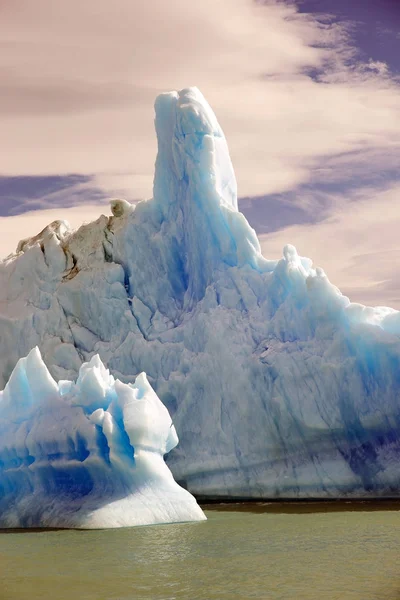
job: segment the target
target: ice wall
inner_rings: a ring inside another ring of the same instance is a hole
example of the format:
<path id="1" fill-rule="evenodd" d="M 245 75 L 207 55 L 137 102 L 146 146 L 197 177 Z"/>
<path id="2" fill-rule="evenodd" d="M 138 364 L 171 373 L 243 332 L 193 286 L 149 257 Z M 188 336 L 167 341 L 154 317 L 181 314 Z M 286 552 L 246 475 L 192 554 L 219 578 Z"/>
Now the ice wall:
<path id="1" fill-rule="evenodd" d="M 205 516 L 193 497 L 176 483 L 163 458 L 179 441 L 169 413 L 150 386 L 144 373 L 137 376 L 134 384 L 125 384 L 115 379 L 103 365 L 98 355 L 82 365 L 76 383 L 66 380 L 56 383 L 45 366 L 37 347 L 25 357 L 19 360 L 4 391 L 0 393 L 0 527 L 51 527 L 102 528 L 202 520 Z"/>
<path id="2" fill-rule="evenodd" d="M 237 208 L 236 184 L 226 141 L 213 112 L 199 91 L 194 88 L 161 95 L 156 102 L 156 128 L 159 146 L 154 185 L 154 198 L 132 207 L 122 201 L 113 205 L 113 216 L 104 216 L 74 232 L 54 226 L 24 244 L 24 250 L 9 258 L 0 266 L 0 366 L 4 384 L 18 359 L 38 344 L 54 378 L 75 378 L 81 364 L 98 353 L 113 375 L 128 383 L 142 370 L 172 415 L 180 435 L 180 444 L 167 458 L 175 477 L 194 493 L 215 497 L 292 497 L 386 496 L 399 495 L 400 422 L 399 313 L 387 307 L 370 308 L 349 302 L 310 259 L 300 257 L 292 245 L 285 246 L 281 261 L 269 261 L 261 256 L 257 236 Z"/>

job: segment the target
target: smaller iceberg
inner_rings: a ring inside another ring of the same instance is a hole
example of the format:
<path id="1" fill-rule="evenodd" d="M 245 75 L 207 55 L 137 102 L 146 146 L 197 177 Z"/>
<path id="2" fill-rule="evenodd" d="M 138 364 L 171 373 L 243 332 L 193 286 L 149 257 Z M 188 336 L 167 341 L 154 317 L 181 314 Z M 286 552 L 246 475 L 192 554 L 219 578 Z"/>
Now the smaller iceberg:
<path id="1" fill-rule="evenodd" d="M 0 394 L 0 528 L 48 527 L 71 528 L 105 528 L 202 520 L 206 518 L 193 496 L 175 482 L 163 456 L 178 444 L 178 438 L 169 413 L 150 385 L 144 372 L 138 375 L 134 384 L 125 384 L 111 376 L 97 355 L 81 366 L 77 381 L 54 381 L 43 361 L 39 349 L 35 347 L 27 356 L 18 361 L 4 390 Z"/>

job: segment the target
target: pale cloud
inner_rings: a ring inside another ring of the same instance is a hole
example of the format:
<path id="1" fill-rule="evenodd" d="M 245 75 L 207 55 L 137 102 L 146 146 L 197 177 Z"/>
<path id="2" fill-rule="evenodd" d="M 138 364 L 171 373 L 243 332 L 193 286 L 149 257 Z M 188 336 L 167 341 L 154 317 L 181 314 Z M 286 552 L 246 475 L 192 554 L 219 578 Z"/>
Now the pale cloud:
<path id="1" fill-rule="evenodd" d="M 374 61 L 371 58 L 365 66 L 366 69 L 371 69 L 369 70 L 376 71 L 379 75 L 383 76 L 388 75 L 389 71 L 388 65 L 385 62 L 381 61 Z"/>
<path id="2" fill-rule="evenodd" d="M 242 196 L 283 192 L 308 181 L 322 158 L 356 150 L 361 157 L 371 149 L 378 149 L 384 158 L 395 152 L 393 144 L 400 144 L 399 86 L 389 77 L 384 63 L 371 61 L 365 65 L 357 63 L 356 50 L 351 46 L 348 28 L 333 23 L 332 19 L 297 13 L 294 5 L 273 1 L 254 3 L 249 0 L 207 0 L 189 3 L 184 0 L 149 0 L 145 3 L 117 0 L 111 5 L 103 0 L 68 1 L 42 0 L 32 3 L 17 0 L 1 5 L 0 68 L 2 72 L 2 94 L 0 100 L 0 128 L 8 148 L 2 157 L 2 173 L 7 174 L 39 174 L 82 173 L 127 181 L 126 173 L 131 173 L 132 196 L 150 197 L 156 144 L 153 129 L 153 101 L 156 93 L 197 84 L 214 107 L 228 138 Z"/>
<path id="3" fill-rule="evenodd" d="M 295 225 L 270 234 L 261 235 L 260 240 L 264 256 L 270 259 L 281 258 L 284 244 L 290 243 L 296 246 L 298 253 L 313 259 L 315 265 L 323 268 L 331 282 L 353 301 L 371 305 L 386 305 L 400 309 L 400 278 L 398 266 L 400 217 L 400 183 L 386 189 L 365 188 L 357 191 L 347 198 L 348 202 L 344 203 L 341 197 L 331 197 L 332 211 L 322 222 L 315 225 Z"/>
<path id="4" fill-rule="evenodd" d="M 290 19 L 293 11 L 283 6 L 257 7 L 247 0 L 220 0 L 189 4 L 182 0 L 167 1 L 151 0 L 145 3 L 118 0 L 111 6 L 106 2 L 87 0 L 83 3 L 76 1 L 43 0 L 33 3 L 9 3 L 2 11 L 2 22 L 0 66 L 3 72 L 3 91 L 0 104 L 3 117 L 0 127 L 8 142 L 7 152 L 2 161 L 3 172 L 8 174 L 89 173 L 139 172 L 138 181 L 152 176 L 156 147 L 153 126 L 153 101 L 158 92 L 197 84 L 222 110 L 230 101 L 229 96 L 265 71 L 290 73 L 307 65 L 318 65 L 322 62 L 318 50 L 310 47 L 303 39 L 314 41 L 317 35 L 302 18 L 296 23 Z M 150 184 L 145 195 L 151 196 Z"/>

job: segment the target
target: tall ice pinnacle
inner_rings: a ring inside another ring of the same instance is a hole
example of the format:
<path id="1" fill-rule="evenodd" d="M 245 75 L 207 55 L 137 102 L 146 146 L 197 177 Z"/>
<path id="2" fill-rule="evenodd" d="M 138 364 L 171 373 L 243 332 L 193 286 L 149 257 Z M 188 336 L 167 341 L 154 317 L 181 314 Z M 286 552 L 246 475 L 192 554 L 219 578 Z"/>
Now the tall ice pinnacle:
<path id="1" fill-rule="evenodd" d="M 155 123 L 159 147 L 154 184 L 154 196 L 165 197 L 165 168 L 170 171 L 169 176 L 174 176 L 177 182 L 184 181 L 204 193 L 203 201 L 207 209 L 207 203 L 214 202 L 237 211 L 237 184 L 225 137 L 214 113 L 202 94 L 196 87 L 185 89 L 179 92 L 175 91 L 158 95 L 155 104 Z"/>
<path id="2" fill-rule="evenodd" d="M 188 281 L 187 298 L 189 302 L 198 300 L 202 297 L 216 267 L 221 265 L 236 266 L 247 263 L 258 269 L 264 267 L 257 236 L 238 209 L 236 180 L 225 137 L 213 111 L 201 93 L 197 88 L 188 88 L 181 91 L 162 94 L 155 101 L 155 123 L 158 141 L 158 151 L 154 184 L 154 200 L 162 212 L 163 218 L 175 227 L 174 237 L 178 240 L 180 251 L 185 258 L 184 268 Z"/>

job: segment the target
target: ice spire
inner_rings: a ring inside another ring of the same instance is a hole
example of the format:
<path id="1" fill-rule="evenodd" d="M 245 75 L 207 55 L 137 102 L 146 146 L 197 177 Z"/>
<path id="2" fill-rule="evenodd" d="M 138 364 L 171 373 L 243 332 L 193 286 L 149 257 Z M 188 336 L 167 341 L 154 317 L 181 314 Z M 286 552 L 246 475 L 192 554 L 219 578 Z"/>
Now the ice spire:
<path id="1" fill-rule="evenodd" d="M 210 106 L 197 88 L 188 88 L 181 91 L 162 94 L 156 99 L 155 106 L 156 116 L 155 123 L 158 140 L 158 152 L 154 184 L 154 200 L 162 212 L 166 221 L 173 222 L 181 254 L 185 257 L 184 266 L 188 281 L 187 298 L 191 301 L 202 297 L 216 267 L 221 265 L 236 266 L 247 263 L 258 269 L 262 262 L 259 243 L 255 233 L 238 209 L 236 180 L 224 134 Z"/>

